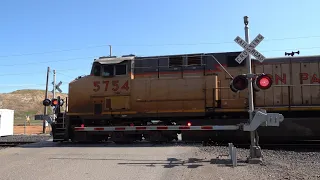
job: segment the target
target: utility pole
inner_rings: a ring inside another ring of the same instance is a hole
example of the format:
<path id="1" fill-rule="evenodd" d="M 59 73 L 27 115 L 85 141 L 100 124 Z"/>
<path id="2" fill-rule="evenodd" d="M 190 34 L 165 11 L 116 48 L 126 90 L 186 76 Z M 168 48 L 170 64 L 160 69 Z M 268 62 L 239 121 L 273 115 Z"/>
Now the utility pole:
<path id="1" fill-rule="evenodd" d="M 55 96 L 56 84 L 56 72 L 57 71 L 53 70 L 53 83 L 52 81 L 53 87 L 52 93 L 53 95 L 53 99 L 54 99 L 56 95 Z M 55 120 L 55 117 L 54 108 L 52 108 L 53 120 Z"/>
<path id="2" fill-rule="evenodd" d="M 250 146 L 250 158 L 251 160 L 259 158 L 261 158 L 261 150 L 257 143 L 256 135 L 257 132 L 255 131 L 251 131 L 250 134 L 251 145 Z M 249 122 L 251 123 L 253 119 L 254 106 L 253 95 L 253 89 L 252 78 L 248 78 L 248 92 L 249 108 L 249 112 L 248 110 L 249 116 Z M 245 41 L 249 44 L 250 44 L 249 33 L 249 28 L 248 24 L 249 24 L 248 16 L 244 16 L 245 32 Z M 249 52 L 246 61 L 247 59 L 247 62 L 248 74 L 252 74 L 252 64 L 251 55 Z"/>
<path id="3" fill-rule="evenodd" d="M 48 97 L 48 93 L 49 79 L 50 67 L 48 67 L 47 70 L 46 83 L 45 98 L 46 100 Z M 46 128 L 45 124 L 46 126 L 46 122 L 47 121 L 43 120 L 43 134 L 47 133 L 46 132 Z M 47 106 L 45 106 L 44 109 L 44 115 L 47 115 Z"/>
<path id="4" fill-rule="evenodd" d="M 53 94 L 53 98 L 55 98 L 55 94 L 56 80 L 56 72 L 57 71 L 53 70 L 53 80 L 52 85 L 53 83 L 53 88 L 52 92 Z"/>
<path id="5" fill-rule="evenodd" d="M 112 47 L 113 46 L 109 45 L 109 50 L 110 58 L 112 55 Z"/>

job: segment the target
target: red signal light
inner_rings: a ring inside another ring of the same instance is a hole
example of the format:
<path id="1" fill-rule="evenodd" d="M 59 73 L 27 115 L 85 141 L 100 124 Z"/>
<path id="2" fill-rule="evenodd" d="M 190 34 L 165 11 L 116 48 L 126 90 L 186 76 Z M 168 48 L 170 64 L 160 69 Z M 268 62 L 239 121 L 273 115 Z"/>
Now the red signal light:
<path id="1" fill-rule="evenodd" d="M 248 80 L 246 76 L 247 75 L 239 75 L 235 77 L 234 77 L 230 84 L 230 89 L 234 92 L 242 91 L 243 90 L 247 88 L 248 86 Z"/>
<path id="2" fill-rule="evenodd" d="M 260 89 L 265 90 L 270 88 L 273 82 L 272 83 L 272 78 L 269 76 L 265 74 L 262 74 L 258 76 L 255 81 L 255 85 Z"/>
<path id="3" fill-rule="evenodd" d="M 191 126 L 191 123 L 189 122 L 188 121 L 187 126 Z"/>
<path id="4" fill-rule="evenodd" d="M 56 99 L 52 99 L 52 106 L 54 106 L 58 105 L 58 100 Z"/>

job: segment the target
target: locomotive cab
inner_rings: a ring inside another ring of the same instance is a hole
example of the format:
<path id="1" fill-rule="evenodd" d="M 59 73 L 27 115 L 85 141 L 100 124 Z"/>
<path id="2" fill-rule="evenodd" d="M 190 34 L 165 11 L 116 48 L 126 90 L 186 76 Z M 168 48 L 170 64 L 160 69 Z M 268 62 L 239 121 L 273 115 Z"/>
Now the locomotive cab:
<path id="1" fill-rule="evenodd" d="M 130 81 L 130 71 L 131 63 L 133 62 L 134 56 L 129 56 L 127 57 L 100 57 L 99 59 L 95 59 L 91 68 L 90 76 L 83 77 L 74 81 L 69 84 L 69 113 L 76 115 L 84 116 L 96 114 L 105 115 L 110 115 L 110 112 L 118 110 L 129 109 Z"/>
<path id="2" fill-rule="evenodd" d="M 100 58 L 94 61 L 91 71 L 91 75 L 100 77 L 100 76 L 105 78 L 108 77 L 123 76 L 127 76 L 128 74 L 128 69 L 129 63 L 132 59 L 133 61 L 132 57 L 119 57 L 121 58 L 113 57 L 100 57 Z"/>

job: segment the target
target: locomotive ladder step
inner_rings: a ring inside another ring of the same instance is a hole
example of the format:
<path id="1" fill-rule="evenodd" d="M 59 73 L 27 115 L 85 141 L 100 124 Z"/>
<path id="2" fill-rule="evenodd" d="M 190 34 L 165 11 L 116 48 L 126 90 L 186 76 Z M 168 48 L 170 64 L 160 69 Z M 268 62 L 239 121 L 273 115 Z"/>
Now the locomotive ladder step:
<path id="1" fill-rule="evenodd" d="M 56 128 L 57 126 L 60 127 L 58 126 L 64 127 L 66 125 L 63 123 L 55 123 Z"/>
<path id="2" fill-rule="evenodd" d="M 63 132 L 57 132 L 56 131 L 55 136 L 64 136 L 66 134 Z"/>

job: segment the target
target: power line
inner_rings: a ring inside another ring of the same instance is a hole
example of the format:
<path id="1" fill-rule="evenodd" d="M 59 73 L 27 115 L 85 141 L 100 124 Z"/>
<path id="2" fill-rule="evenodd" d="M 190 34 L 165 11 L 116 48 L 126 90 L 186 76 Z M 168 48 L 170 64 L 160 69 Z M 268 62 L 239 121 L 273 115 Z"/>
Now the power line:
<path id="1" fill-rule="evenodd" d="M 17 64 L 7 65 L 0 65 L 0 67 L 3 66 L 10 66 L 25 65 L 29 65 L 39 63 L 55 62 L 64 61 L 68 61 L 82 59 L 93 58 L 95 57 L 86 57 L 84 58 L 75 58 L 62 60 L 48 61 L 39 62 L 33 63 Z M 32 74 L 43 73 L 43 71 L 36 71 L 38 72 L 33 71 L 33 72 L 20 73 L 4 74 L 0 74 L 0 78 L 2 76 L 8 76 L 21 75 Z M 83 70 L 83 68 L 73 68 L 71 69 L 58 69 L 55 71 L 61 71 L 63 72 L 68 71 L 79 70 Z M 266 52 L 283 51 L 290 51 L 293 49 L 283 49 L 279 50 L 271 50 L 259 51 L 262 52 Z M 294 48 L 297 49 L 301 50 L 316 49 L 320 49 L 320 47 L 310 47 L 308 48 Z M 62 75 L 66 75 L 64 76 L 72 77 L 65 74 L 59 73 Z M 88 70 L 89 70 L 91 66 L 89 67 L 88 65 Z M 157 58 L 155 54 L 154 58 Z M 151 58 L 148 59 L 152 59 L 152 56 Z"/>
<path id="2" fill-rule="evenodd" d="M 40 86 L 45 86 L 45 84 L 0 84 L 0 87 L 24 87 L 26 86 L 31 87 L 29 86 L 33 87 Z"/>
<path id="3" fill-rule="evenodd" d="M 118 45 L 116 44 L 111 46 L 114 46 L 138 46 L 172 46 L 199 45 L 218 45 L 225 44 L 234 43 L 233 41 L 230 41 L 226 42 L 212 42 L 192 43 L 186 43 L 160 44 L 133 44 L 129 45 L 131 44 L 124 45 L 126 44 L 120 45 L 122 44 Z M 18 54 L 6 55 L 0 56 L 0 58 L 14 57 L 21 56 L 37 55 L 44 54 L 49 54 L 59 52 L 65 52 L 81 50 L 88 49 L 103 47 L 106 47 L 110 45 L 103 44 L 103 45 L 88 46 L 86 47 L 69 49 L 59 50 L 43 52 L 28 53 L 22 54 Z M 301 39 L 314 38 L 319 38 L 320 36 L 304 36 L 300 37 L 291 37 L 285 38 L 267 39 L 263 40 L 266 42 L 270 41 L 289 40 Z"/>
<path id="4" fill-rule="evenodd" d="M 268 52 L 283 51 L 292 51 L 292 47 L 291 49 L 286 49 L 278 50 L 274 50 L 260 51 L 261 52 Z M 296 48 L 294 49 L 304 50 L 315 49 L 319 49 L 320 47 L 310 47 L 308 48 Z"/>
<path id="5" fill-rule="evenodd" d="M 38 72 L 33 71 L 33 72 L 19 73 L 5 74 L 0 74 L 0 76 L 9 76 L 22 75 L 31 74 L 35 74 L 44 73 L 42 72 Z"/>
<path id="6" fill-rule="evenodd" d="M 77 77 L 73 77 L 60 72 L 55 71 L 57 72 L 56 73 L 64 76 L 72 79 L 72 80 L 76 78 Z"/>
<path id="7" fill-rule="evenodd" d="M 31 71 L 33 72 L 18 73 L 14 73 L 10 74 L 12 73 L 8 74 L 0 74 L 0 78 L 2 76 L 9 76 L 22 75 L 33 74 L 37 74 L 44 73 L 44 71 Z M 67 71 L 80 70 L 80 68 L 75 68 L 71 69 L 59 69 L 59 71 Z"/>
<path id="8" fill-rule="evenodd" d="M 88 57 L 74 58 L 66 59 L 58 60 L 44 61 L 36 62 L 24 63 L 14 64 L 10 64 L 0 65 L 0 67 L 16 66 L 23 65 L 29 65 L 40 64 L 53 62 L 72 61 L 82 59 L 95 58 L 98 56 L 92 56 Z"/>
<path id="9" fill-rule="evenodd" d="M 40 64 L 54 62 L 61 62 L 72 61 L 82 59 L 95 58 L 99 56 L 90 56 L 88 57 L 73 58 L 67 59 L 55 60 L 47 61 L 35 62 L 27 63 L 11 64 L 0 65 L 0 67 L 19 66 L 20 65 L 29 65 Z M 280 51 L 284 51 L 293 50 L 291 49 L 280 49 L 278 50 L 269 50 L 259 51 L 262 52 L 267 52 Z M 302 49 L 306 50 L 311 49 L 320 49 L 320 47 L 312 47 L 308 48 L 294 48 L 297 49 Z M 234 43 L 233 41 L 232 43 Z"/>

